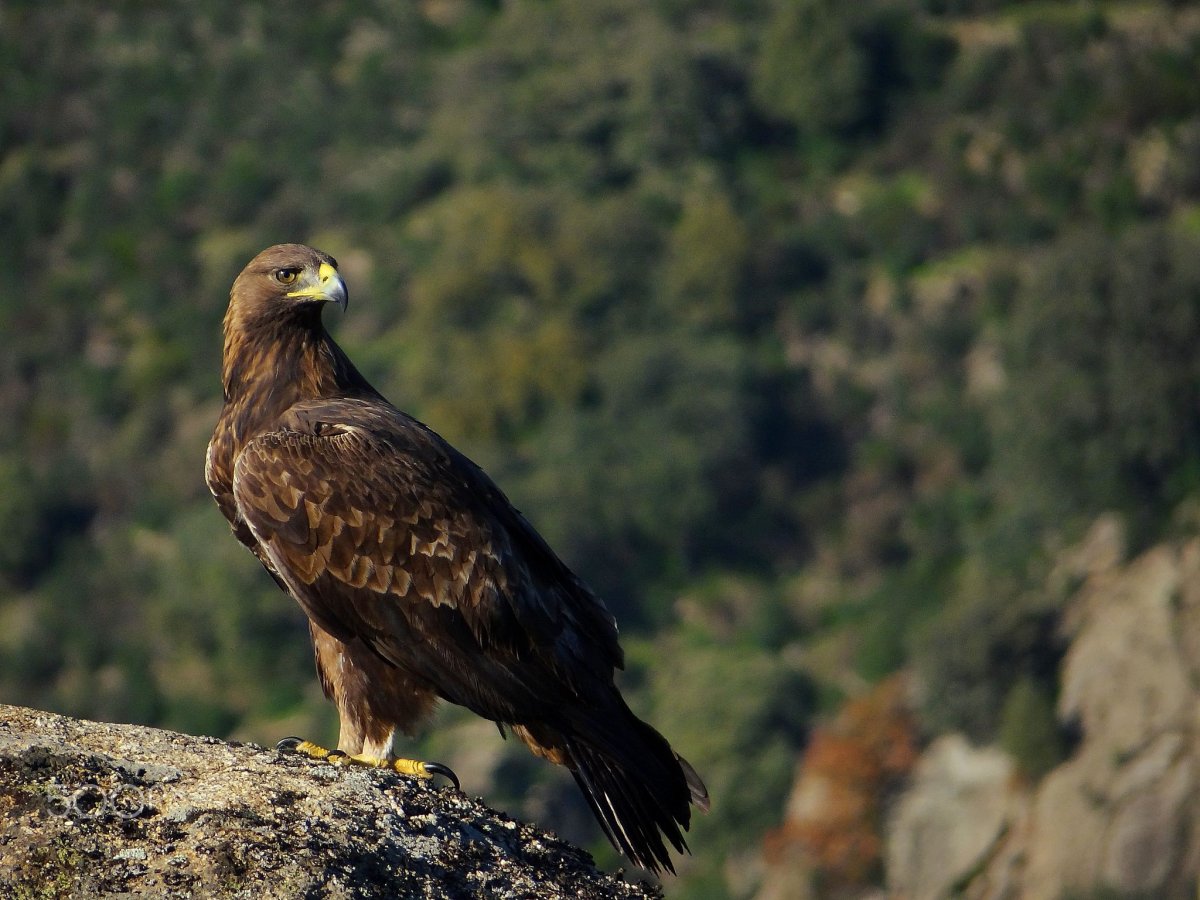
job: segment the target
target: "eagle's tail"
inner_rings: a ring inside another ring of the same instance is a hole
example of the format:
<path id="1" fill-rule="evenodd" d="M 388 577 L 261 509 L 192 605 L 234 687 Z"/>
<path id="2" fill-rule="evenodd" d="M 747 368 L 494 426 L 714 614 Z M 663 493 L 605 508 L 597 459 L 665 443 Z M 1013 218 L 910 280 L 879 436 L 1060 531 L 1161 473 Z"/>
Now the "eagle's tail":
<path id="1" fill-rule="evenodd" d="M 710 807 L 706 789 L 692 766 L 676 753 L 655 729 L 638 719 L 620 699 L 620 724 L 614 728 L 612 718 L 605 716 L 605 724 L 587 723 L 562 738 L 569 768 L 610 841 L 634 863 L 653 872 L 674 871 L 664 837 L 678 853 L 689 850 L 682 834 L 689 828 L 692 803 L 704 812 Z"/>

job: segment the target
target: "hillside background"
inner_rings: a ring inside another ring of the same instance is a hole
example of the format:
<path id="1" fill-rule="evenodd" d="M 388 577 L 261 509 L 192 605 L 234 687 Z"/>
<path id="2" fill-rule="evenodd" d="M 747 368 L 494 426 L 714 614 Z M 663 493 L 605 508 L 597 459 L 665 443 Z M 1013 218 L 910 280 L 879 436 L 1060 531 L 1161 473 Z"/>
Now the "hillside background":
<path id="1" fill-rule="evenodd" d="M 885 824 L 922 751 L 948 733 L 1003 754 L 1010 782 L 1032 790 L 1088 737 L 1061 697 L 1073 599 L 1092 571 L 1063 565 L 1100 527 L 1113 566 L 1194 535 L 1200 516 L 1200 10 L 1190 3 L 963 0 L 680 0 L 347 2 L 146 4 L 65 2 L 0 5 L 0 700 L 56 711 L 270 743 L 288 733 L 332 740 L 337 720 L 316 685 L 303 617 L 232 537 L 203 486 L 203 452 L 219 407 L 220 323 L 233 277 L 258 249 L 285 240 L 310 242 L 337 256 L 351 289 L 348 315 L 327 314 L 332 332 L 382 391 L 476 459 L 618 615 L 630 664 L 622 680 L 633 708 L 656 724 L 705 776 L 714 800 L 669 897 L 765 897 L 782 860 L 819 896 L 860 896 L 890 882 Z M 569 783 L 471 717 L 447 711 L 420 749 L 457 767 L 468 791 L 585 843 L 604 866 L 618 866 Z M 843 786 L 841 813 L 797 824 L 792 786 L 818 770 Z"/>

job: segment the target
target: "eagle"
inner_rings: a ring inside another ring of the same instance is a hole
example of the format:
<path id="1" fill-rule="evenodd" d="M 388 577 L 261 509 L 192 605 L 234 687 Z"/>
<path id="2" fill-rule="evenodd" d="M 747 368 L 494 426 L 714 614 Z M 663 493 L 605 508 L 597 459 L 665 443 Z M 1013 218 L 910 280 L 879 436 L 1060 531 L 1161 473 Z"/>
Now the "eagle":
<path id="1" fill-rule="evenodd" d="M 234 282 L 223 326 L 222 386 L 224 403 L 207 451 L 205 480 L 233 532 L 307 615 L 320 684 L 340 715 L 336 752 L 302 741 L 299 748 L 316 757 L 340 756 L 425 776 L 452 772 L 436 764 L 394 759 L 394 733 L 414 734 L 441 699 L 468 709 L 522 740 L 534 754 L 569 769 L 609 840 L 633 862 L 653 872 L 675 871 L 664 840 L 683 853 L 693 805 L 706 812 L 710 802 L 700 777 L 659 732 L 632 713 L 613 680 L 624 661 L 614 618 L 481 469 L 431 429 L 388 402 L 362 375 L 322 325 L 322 309 L 330 301 L 345 310 L 349 294 L 333 257 L 303 244 L 280 244 L 252 258 Z"/>

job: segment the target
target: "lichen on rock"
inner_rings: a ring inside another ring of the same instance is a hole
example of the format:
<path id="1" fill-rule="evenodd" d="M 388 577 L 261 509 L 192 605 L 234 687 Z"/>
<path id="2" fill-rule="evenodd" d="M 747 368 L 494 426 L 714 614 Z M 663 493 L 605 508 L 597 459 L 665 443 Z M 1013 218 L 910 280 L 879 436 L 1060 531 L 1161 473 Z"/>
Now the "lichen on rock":
<path id="1" fill-rule="evenodd" d="M 145 894 L 163 897 L 224 896 L 228 897 L 431 898 L 641 898 L 661 896 L 657 887 L 598 872 L 585 852 L 528 824 L 516 822 L 455 791 L 379 770 L 322 764 L 251 745 L 188 736 L 150 728 L 89 722 L 24 708 L 0 705 L 0 896 L 50 898 Z"/>

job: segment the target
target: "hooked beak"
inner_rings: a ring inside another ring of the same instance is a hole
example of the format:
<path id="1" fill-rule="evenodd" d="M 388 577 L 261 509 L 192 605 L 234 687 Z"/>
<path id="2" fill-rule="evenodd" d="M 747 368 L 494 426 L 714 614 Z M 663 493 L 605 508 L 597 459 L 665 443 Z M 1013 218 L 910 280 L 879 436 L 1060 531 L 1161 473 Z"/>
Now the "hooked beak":
<path id="1" fill-rule="evenodd" d="M 297 299 L 302 298 L 335 303 L 344 312 L 348 305 L 348 291 L 344 281 L 332 265 L 322 262 L 314 277 L 310 270 L 306 270 L 303 276 L 302 286 L 296 290 L 288 292 L 286 296 Z"/>

